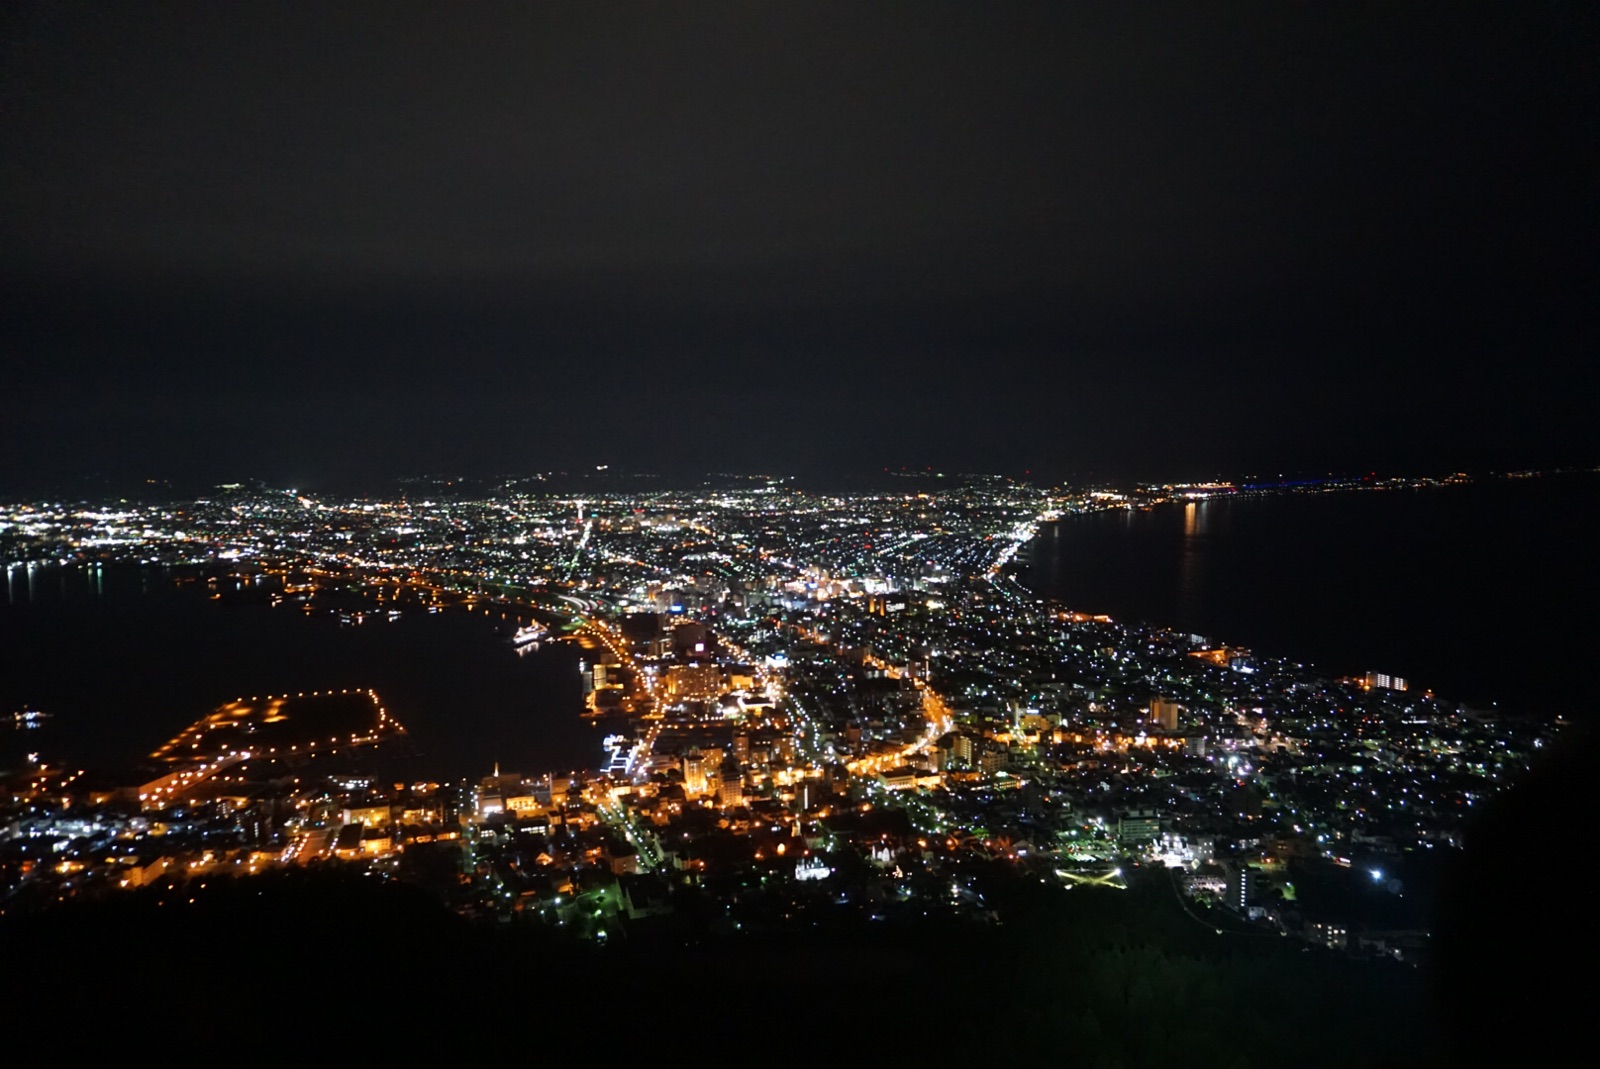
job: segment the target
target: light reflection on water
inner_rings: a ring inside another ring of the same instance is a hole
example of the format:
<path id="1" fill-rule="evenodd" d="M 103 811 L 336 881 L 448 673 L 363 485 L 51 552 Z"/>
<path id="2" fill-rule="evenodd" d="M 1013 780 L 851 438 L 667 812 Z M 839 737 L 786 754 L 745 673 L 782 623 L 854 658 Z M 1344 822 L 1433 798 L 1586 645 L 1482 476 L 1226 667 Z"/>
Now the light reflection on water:
<path id="1" fill-rule="evenodd" d="M 1498 481 L 1448 488 L 1224 498 L 1067 518 L 1043 531 L 1024 583 L 1073 610 L 1108 614 L 1121 622 L 1150 622 L 1312 664 L 1335 675 L 1376 670 L 1408 677 L 1449 697 L 1485 706 L 1493 700 L 1514 711 L 1570 707 L 1570 694 L 1585 691 L 1584 670 L 1600 637 L 1593 606 L 1600 598 L 1600 575 L 1586 529 L 1571 517 L 1600 514 L 1600 478 L 1581 474 L 1558 479 Z M 1481 656 L 1487 642 L 1496 655 Z"/>
<path id="2" fill-rule="evenodd" d="M 210 600 L 214 589 L 198 582 L 180 586 L 159 569 L 49 565 L 7 570 L 7 597 L 0 609 L 0 714 L 33 707 L 53 714 L 44 729 L 28 732 L 29 748 L 109 767 L 136 760 L 182 726 L 239 693 L 277 693 L 371 686 L 408 730 L 417 771 L 438 779 L 480 775 L 498 759 L 504 767 L 534 772 L 594 767 L 602 753 L 595 726 L 581 719 L 582 697 L 573 646 L 556 642 L 520 656 L 491 619 L 462 612 L 411 612 L 362 627 L 342 627 L 333 613 L 305 614 L 293 603 L 272 609 L 262 600 Z M 0 763 L 13 764 L 18 732 L 0 732 Z"/>
<path id="3" fill-rule="evenodd" d="M 1175 624 L 1191 631 L 1197 621 L 1203 618 L 1203 599 L 1209 542 L 1204 533 L 1206 525 L 1202 518 L 1207 512 L 1205 505 L 1191 501 L 1183 507 L 1184 536 L 1181 550 L 1178 585 L 1178 617 Z"/>

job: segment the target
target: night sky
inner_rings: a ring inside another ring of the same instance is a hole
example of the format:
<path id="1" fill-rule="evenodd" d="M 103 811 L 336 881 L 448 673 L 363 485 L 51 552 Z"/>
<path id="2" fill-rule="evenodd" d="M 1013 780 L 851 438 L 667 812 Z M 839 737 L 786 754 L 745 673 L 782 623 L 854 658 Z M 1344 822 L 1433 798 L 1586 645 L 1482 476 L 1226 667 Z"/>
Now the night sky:
<path id="1" fill-rule="evenodd" d="M 0 493 L 85 477 L 262 478 L 294 486 L 430 472 L 522 472 L 603 465 L 675 475 L 714 470 L 831 477 L 892 467 L 1069 477 L 1168 478 L 1340 470 L 1427 471 L 1600 462 L 1600 374 L 1596 370 L 1600 8 L 1592 4 L 913 4 L 115 5 L 11 3 L 0 14 Z"/>

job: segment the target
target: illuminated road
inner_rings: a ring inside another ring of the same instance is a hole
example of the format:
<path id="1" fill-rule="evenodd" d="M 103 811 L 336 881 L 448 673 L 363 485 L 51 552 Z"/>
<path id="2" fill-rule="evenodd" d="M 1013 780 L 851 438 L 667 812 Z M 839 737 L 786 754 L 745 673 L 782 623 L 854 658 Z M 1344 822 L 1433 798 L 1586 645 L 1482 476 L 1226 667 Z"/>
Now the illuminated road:
<path id="1" fill-rule="evenodd" d="M 585 640 L 604 649 L 614 657 L 618 665 L 628 670 L 630 682 L 625 696 L 632 704 L 632 715 L 646 719 L 657 718 L 658 699 L 652 685 L 652 677 L 640 669 L 621 634 L 597 619 L 590 617 L 578 617 L 578 628 L 565 638 L 581 641 Z M 597 702 L 598 690 L 593 690 L 586 697 L 586 715 L 593 716 L 604 715 Z"/>
<path id="2" fill-rule="evenodd" d="M 652 833 L 637 828 L 629 812 L 602 789 L 595 789 L 590 796 L 599 814 L 606 824 L 621 833 L 637 852 L 641 871 L 653 871 L 664 867 L 666 863 L 665 853 Z"/>
<path id="3" fill-rule="evenodd" d="M 237 751 L 179 769 L 141 786 L 139 800 L 150 809 L 175 802 L 188 790 L 201 784 L 223 770 L 248 760 L 251 756 L 250 751 Z"/>
<path id="4" fill-rule="evenodd" d="M 311 829 L 292 847 L 286 860 L 291 860 L 298 864 L 304 865 L 329 855 L 337 829 L 331 827 Z"/>

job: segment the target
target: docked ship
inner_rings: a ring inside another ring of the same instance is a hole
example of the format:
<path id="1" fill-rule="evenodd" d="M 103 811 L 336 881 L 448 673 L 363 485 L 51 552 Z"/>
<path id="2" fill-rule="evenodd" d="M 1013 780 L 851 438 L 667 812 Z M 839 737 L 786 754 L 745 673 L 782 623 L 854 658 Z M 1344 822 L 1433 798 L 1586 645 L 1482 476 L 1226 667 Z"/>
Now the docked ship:
<path id="1" fill-rule="evenodd" d="M 511 638 L 513 645 L 521 647 L 547 637 L 548 633 L 546 629 L 537 624 L 530 624 L 518 628 Z"/>

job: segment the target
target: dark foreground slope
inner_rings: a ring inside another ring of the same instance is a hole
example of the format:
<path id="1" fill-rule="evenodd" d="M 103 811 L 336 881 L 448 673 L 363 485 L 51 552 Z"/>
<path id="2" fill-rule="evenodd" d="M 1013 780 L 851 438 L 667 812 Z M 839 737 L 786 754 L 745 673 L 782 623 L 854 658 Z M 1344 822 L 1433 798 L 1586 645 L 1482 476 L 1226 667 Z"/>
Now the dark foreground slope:
<path id="1" fill-rule="evenodd" d="M 1125 892 L 1049 888 L 995 873 L 986 892 L 1007 920 L 997 925 L 937 921 L 749 932 L 690 915 L 633 924 L 617 945 L 596 949 L 539 926 L 469 926 L 418 890 L 335 871 L 209 882 L 177 896 L 153 891 L 47 911 L 0 927 L 6 1044 L 12 1051 L 220 1044 L 266 1053 L 283 1041 L 294 1051 L 314 1025 L 319 1060 L 333 1054 L 518 1051 L 531 1058 L 652 1057 L 683 1047 L 816 1057 L 829 1064 L 866 1064 L 899 1057 L 1050 1058 L 1055 1064 L 1233 1066 L 1431 1065 L 1436 1048 L 1425 977 L 1413 968 L 1310 951 L 1275 936 L 1219 934 L 1181 911 L 1164 873 L 1148 873 Z"/>

